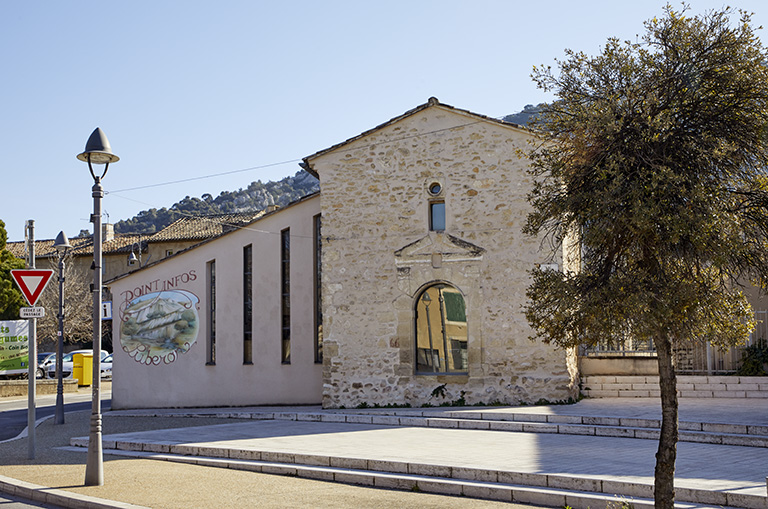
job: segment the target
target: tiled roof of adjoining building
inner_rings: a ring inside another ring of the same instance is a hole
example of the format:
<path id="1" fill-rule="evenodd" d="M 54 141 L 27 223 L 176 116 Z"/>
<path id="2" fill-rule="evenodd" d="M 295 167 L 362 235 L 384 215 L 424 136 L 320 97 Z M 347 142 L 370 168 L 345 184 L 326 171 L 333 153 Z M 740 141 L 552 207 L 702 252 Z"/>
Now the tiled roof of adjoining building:
<path id="1" fill-rule="evenodd" d="M 102 251 L 105 255 L 131 252 L 136 244 L 141 244 L 141 251 L 147 249 L 147 243 L 189 240 L 207 240 L 244 226 L 263 215 L 265 211 L 239 213 L 221 214 L 181 218 L 165 228 L 153 234 L 114 234 L 113 238 L 102 242 Z M 71 255 L 78 256 L 93 255 L 93 236 L 84 236 L 69 239 Z M 35 258 L 55 256 L 54 239 L 35 239 Z M 13 241 L 6 244 L 6 248 L 16 257 L 22 259 L 26 259 L 26 241 Z"/>
<path id="2" fill-rule="evenodd" d="M 214 214 L 202 216 L 195 216 L 183 217 L 161 230 L 147 237 L 149 242 L 188 240 L 204 240 L 215 237 L 246 225 L 262 215 L 266 212 L 264 210 L 252 212 L 221 214 Z"/>
<path id="3" fill-rule="evenodd" d="M 102 250 L 103 254 L 130 252 L 133 246 L 141 240 L 144 245 L 148 237 L 135 234 L 116 234 L 113 239 L 102 242 Z M 71 244 L 70 254 L 76 256 L 93 255 L 93 239 L 91 235 L 86 237 L 77 237 L 69 239 L 70 246 Z M 53 239 L 45 239 L 41 240 L 35 239 L 35 258 L 43 257 L 56 256 L 56 251 Z M 26 250 L 25 241 L 15 241 L 6 243 L 6 247 L 16 258 L 26 259 Z"/>

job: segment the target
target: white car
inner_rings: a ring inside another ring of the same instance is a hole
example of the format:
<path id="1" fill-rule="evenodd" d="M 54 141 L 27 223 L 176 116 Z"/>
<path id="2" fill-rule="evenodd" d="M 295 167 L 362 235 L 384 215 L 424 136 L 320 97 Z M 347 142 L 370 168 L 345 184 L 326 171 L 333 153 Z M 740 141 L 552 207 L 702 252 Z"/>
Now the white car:
<path id="1" fill-rule="evenodd" d="M 101 378 L 105 378 L 112 379 L 112 358 L 113 360 L 112 353 L 103 358 L 100 364 Z"/>
<path id="2" fill-rule="evenodd" d="M 64 354 L 62 365 L 62 376 L 65 378 L 71 377 L 73 369 L 73 363 L 74 355 L 79 353 L 88 354 L 92 354 L 93 350 L 87 349 L 89 350 L 77 350 Z M 57 359 L 54 358 L 52 363 L 49 364 L 47 368 L 48 378 L 56 378 L 56 369 Z M 102 350 L 101 353 L 102 362 L 106 356 L 111 356 L 110 352 Z"/>
<path id="3" fill-rule="evenodd" d="M 56 354 L 49 352 L 42 352 L 38 353 L 38 357 L 36 373 L 36 378 L 45 378 L 48 366 L 55 362 Z"/>

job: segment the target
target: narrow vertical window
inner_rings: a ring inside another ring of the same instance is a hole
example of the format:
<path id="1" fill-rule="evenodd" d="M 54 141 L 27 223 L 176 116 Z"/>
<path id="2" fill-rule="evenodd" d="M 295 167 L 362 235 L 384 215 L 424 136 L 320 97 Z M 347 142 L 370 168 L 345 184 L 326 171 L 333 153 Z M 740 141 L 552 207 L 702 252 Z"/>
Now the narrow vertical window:
<path id="1" fill-rule="evenodd" d="M 317 214 L 314 218 L 314 230 L 313 234 L 314 240 L 314 307 L 315 310 L 314 317 L 314 329 L 315 363 L 323 363 L 323 342 L 322 319 L 322 293 L 321 278 L 322 274 L 321 253 L 321 215 Z"/>
<path id="2" fill-rule="evenodd" d="M 433 231 L 444 231 L 446 224 L 445 201 L 435 201 L 429 203 L 429 228 Z"/>
<path id="3" fill-rule="evenodd" d="M 290 288 L 290 229 L 281 230 L 281 303 L 282 333 L 281 342 L 281 362 L 288 365 L 291 361 L 291 351 L 290 347 L 291 331 Z"/>
<path id="4" fill-rule="evenodd" d="M 252 364 L 253 360 L 252 351 L 253 302 L 253 290 L 252 285 L 253 281 L 252 268 L 252 245 L 248 245 L 243 248 L 243 347 L 243 364 Z"/>
<path id="5" fill-rule="evenodd" d="M 207 320 L 208 326 L 207 333 L 206 365 L 215 365 L 216 361 L 216 262 L 213 260 L 207 263 L 207 298 L 208 303 L 207 310 Z"/>

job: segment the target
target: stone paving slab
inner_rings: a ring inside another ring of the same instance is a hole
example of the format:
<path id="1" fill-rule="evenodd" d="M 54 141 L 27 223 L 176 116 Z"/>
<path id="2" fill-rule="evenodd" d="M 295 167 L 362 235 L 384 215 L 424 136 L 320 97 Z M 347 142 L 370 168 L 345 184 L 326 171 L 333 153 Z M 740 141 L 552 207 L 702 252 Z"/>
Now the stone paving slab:
<path id="1" fill-rule="evenodd" d="M 296 455 L 332 457 L 351 461 L 350 466 L 361 460 L 382 463 L 374 470 L 384 470 L 397 464 L 411 463 L 467 469 L 466 475 L 471 478 L 470 471 L 510 471 L 515 473 L 598 479 L 645 486 L 636 495 L 647 495 L 647 486 L 652 484 L 657 443 L 652 441 L 607 437 L 581 436 L 457 429 L 399 427 L 364 424 L 264 420 L 211 426 L 109 435 L 104 436 L 104 447 L 123 449 L 141 448 L 141 444 L 168 445 L 170 452 L 229 458 L 232 450 L 258 452 L 261 460 L 295 462 Z M 765 477 L 768 469 L 768 449 L 694 443 L 679 443 L 675 486 L 685 489 L 766 497 Z"/>

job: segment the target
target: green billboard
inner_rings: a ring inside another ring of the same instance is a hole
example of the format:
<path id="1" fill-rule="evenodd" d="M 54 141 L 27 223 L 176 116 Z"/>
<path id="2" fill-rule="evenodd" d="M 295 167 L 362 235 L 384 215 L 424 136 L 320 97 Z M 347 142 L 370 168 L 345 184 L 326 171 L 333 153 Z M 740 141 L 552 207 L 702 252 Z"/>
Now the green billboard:
<path id="1" fill-rule="evenodd" d="M 28 348 L 29 320 L 15 320 L 13 321 L 0 321 L 0 375 L 5 374 L 16 374 L 28 371 Z"/>

